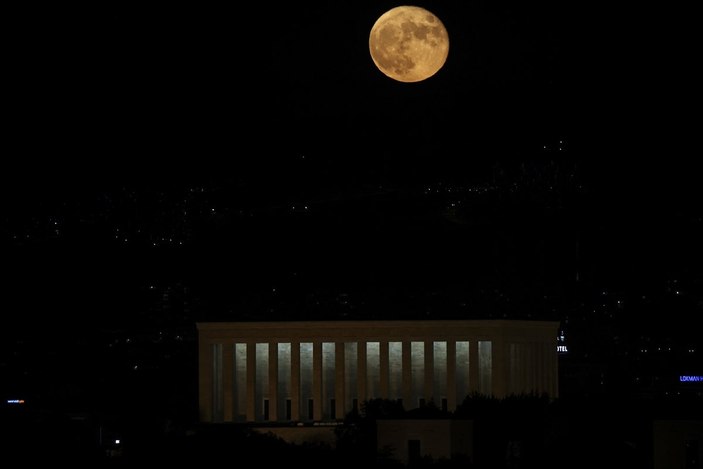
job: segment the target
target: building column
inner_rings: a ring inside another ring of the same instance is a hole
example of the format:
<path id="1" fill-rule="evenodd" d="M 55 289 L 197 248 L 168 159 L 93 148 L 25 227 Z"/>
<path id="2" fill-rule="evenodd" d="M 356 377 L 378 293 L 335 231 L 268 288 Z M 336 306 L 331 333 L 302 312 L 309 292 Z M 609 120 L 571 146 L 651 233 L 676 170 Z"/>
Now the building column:
<path id="1" fill-rule="evenodd" d="M 557 343 L 553 342 L 548 342 L 544 344 L 545 350 L 545 373 L 547 381 L 546 385 L 546 389 L 551 399 L 554 399 L 558 397 L 558 355 L 556 351 L 556 347 Z"/>
<path id="2" fill-rule="evenodd" d="M 363 403 L 367 400 L 367 381 L 368 377 L 367 368 L 367 343 L 364 341 L 357 343 L 357 382 L 359 406 L 361 407 Z"/>
<path id="3" fill-rule="evenodd" d="M 446 377 L 447 410 L 451 412 L 455 410 L 457 405 L 456 398 L 456 342 L 450 339 L 447 343 L 447 354 Z"/>
<path id="4" fill-rule="evenodd" d="M 506 384 L 506 345 L 503 337 L 493 337 L 492 340 L 492 383 L 493 395 L 499 398 L 505 397 L 507 388 Z"/>
<path id="5" fill-rule="evenodd" d="M 278 351 L 277 342 L 269 342 L 268 345 L 269 351 L 268 355 L 269 359 L 268 368 L 269 394 L 268 398 L 269 406 L 269 421 L 278 421 L 278 414 L 277 410 L 278 398 Z"/>
<path id="6" fill-rule="evenodd" d="M 425 401 L 428 405 L 431 400 L 436 404 L 438 404 L 435 399 L 439 396 L 434 396 L 434 341 L 424 341 L 424 392 L 423 390 Z"/>
<path id="7" fill-rule="evenodd" d="M 291 346 L 291 417 L 292 421 L 300 421 L 300 342 L 292 342 Z"/>
<path id="8" fill-rule="evenodd" d="M 547 386 L 547 367 L 546 361 L 547 357 L 545 354 L 544 343 L 540 342 L 535 342 L 535 348 L 537 352 L 537 394 L 542 395 L 542 393 L 548 393 Z"/>
<path id="9" fill-rule="evenodd" d="M 478 338 L 471 338 L 469 344 L 469 387 L 470 393 L 474 393 L 478 392 L 479 388 L 479 374 L 478 351 Z"/>
<path id="10" fill-rule="evenodd" d="M 336 419 L 344 419 L 346 413 L 348 409 L 345 408 L 346 397 L 345 394 L 346 385 L 345 380 L 345 346 L 344 342 L 335 342 L 335 409 Z"/>
<path id="11" fill-rule="evenodd" d="M 411 349 L 411 341 L 402 341 L 402 393 L 404 406 L 407 410 L 408 406 L 412 404 L 412 372 Z M 410 408 L 414 408 L 414 406 Z"/>
<path id="12" fill-rule="evenodd" d="M 234 397 L 233 393 L 234 387 L 234 344 L 230 342 L 223 344 L 223 397 L 224 401 L 223 406 L 223 422 L 232 422 L 234 419 Z"/>
<path id="13" fill-rule="evenodd" d="M 247 361 L 246 365 L 247 377 L 247 401 L 246 420 L 250 422 L 256 421 L 256 408 L 257 410 L 256 401 L 257 398 L 256 393 L 256 343 L 249 342 L 247 345 Z"/>
<path id="14" fill-rule="evenodd" d="M 558 355 L 556 352 L 556 345 L 554 344 L 549 351 L 550 352 L 549 356 L 551 357 L 551 364 L 550 375 L 552 378 L 553 384 L 552 388 L 554 392 L 553 397 L 555 398 L 559 397 L 560 392 L 559 369 L 559 362 Z"/>
<path id="15" fill-rule="evenodd" d="M 210 342 L 201 338 L 199 342 L 199 356 L 198 360 L 199 372 L 199 417 L 201 422 L 211 422 L 213 417 L 212 412 L 213 376 L 213 348 Z"/>
<path id="16" fill-rule="evenodd" d="M 539 355 L 538 350 L 537 343 L 533 341 L 529 341 L 527 345 L 528 346 L 527 353 L 527 359 L 529 366 L 529 368 L 527 392 L 534 393 L 539 393 L 538 389 L 541 387 L 538 384 L 539 377 L 538 372 L 539 361 L 538 357 Z"/>
<path id="17" fill-rule="evenodd" d="M 318 421 L 322 420 L 322 408 L 323 410 L 322 402 L 322 343 L 316 340 L 313 344 L 313 377 L 312 381 L 313 407 L 313 420 Z"/>
<path id="18" fill-rule="evenodd" d="M 520 342 L 515 344 L 517 352 L 516 353 L 516 361 L 517 365 L 516 378 L 517 385 L 515 390 L 519 392 L 526 392 L 528 388 L 528 371 L 529 364 L 527 358 L 527 348 L 529 344 L 524 342 Z"/>
<path id="19" fill-rule="evenodd" d="M 379 390 L 381 399 L 387 399 L 389 395 L 389 346 L 387 341 L 381 341 L 379 345 L 380 361 L 380 386 Z"/>

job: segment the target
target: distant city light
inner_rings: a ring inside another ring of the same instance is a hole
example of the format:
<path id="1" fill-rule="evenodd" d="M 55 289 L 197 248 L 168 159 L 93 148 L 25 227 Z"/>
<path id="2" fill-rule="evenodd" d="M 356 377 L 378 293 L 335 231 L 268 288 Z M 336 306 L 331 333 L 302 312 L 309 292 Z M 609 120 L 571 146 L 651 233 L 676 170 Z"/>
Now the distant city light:
<path id="1" fill-rule="evenodd" d="M 682 382 L 703 382 L 703 376 L 699 375 L 680 375 L 679 379 L 681 383 Z"/>
<path id="2" fill-rule="evenodd" d="M 6 404 L 19 405 L 25 404 L 25 400 L 23 399 L 8 399 Z"/>
<path id="3" fill-rule="evenodd" d="M 560 353 L 568 353 L 568 347 L 566 344 L 565 334 L 563 330 L 559 330 L 559 335 L 557 338 L 558 345 L 557 346 L 557 352 Z"/>
<path id="4" fill-rule="evenodd" d="M 119 445 L 121 441 L 120 439 L 115 439 L 114 443 L 117 445 Z"/>

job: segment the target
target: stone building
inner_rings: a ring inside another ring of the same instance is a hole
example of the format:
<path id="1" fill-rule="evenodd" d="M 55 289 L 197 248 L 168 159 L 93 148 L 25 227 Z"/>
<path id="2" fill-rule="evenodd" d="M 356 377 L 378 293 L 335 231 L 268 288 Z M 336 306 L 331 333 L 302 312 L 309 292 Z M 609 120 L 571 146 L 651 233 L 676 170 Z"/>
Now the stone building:
<path id="1" fill-rule="evenodd" d="M 399 399 L 407 411 L 431 401 L 440 408 L 451 411 L 471 392 L 501 397 L 511 394 L 534 393 L 558 397 L 557 364 L 557 339 L 559 323 L 552 321 L 500 320 L 429 320 L 425 321 L 306 321 L 284 322 L 205 322 L 197 324 L 199 347 L 199 402 L 200 420 L 204 422 L 333 422 L 344 418 L 347 413 L 371 398 Z"/>

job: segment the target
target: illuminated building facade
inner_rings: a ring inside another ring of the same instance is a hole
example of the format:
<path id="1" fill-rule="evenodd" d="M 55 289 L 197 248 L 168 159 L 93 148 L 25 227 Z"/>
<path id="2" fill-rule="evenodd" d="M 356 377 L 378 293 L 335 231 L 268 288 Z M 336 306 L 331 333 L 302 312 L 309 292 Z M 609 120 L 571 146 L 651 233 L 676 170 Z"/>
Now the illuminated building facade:
<path id="1" fill-rule="evenodd" d="M 204 422 L 291 422 L 336 421 L 368 399 L 377 398 L 400 400 L 407 411 L 430 402 L 451 412 L 468 394 L 475 393 L 503 397 L 510 394 L 535 393 L 558 397 L 556 340 L 559 323 L 550 321 L 488 320 L 437 320 L 433 321 L 316 321 L 294 322 L 209 322 L 197 324 L 199 345 L 199 400 L 200 420 Z"/>

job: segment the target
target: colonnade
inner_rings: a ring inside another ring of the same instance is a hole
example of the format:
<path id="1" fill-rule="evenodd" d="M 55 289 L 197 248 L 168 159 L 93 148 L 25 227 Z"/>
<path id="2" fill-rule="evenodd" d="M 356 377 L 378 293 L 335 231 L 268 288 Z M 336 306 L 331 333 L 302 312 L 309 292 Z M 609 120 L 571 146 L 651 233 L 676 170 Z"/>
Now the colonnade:
<path id="1" fill-rule="evenodd" d="M 544 393 L 557 397 L 556 340 L 558 323 L 529 321 L 319 321 L 315 322 L 227 323 L 199 323 L 199 396 L 201 422 L 281 422 L 338 420 L 368 399 L 381 398 L 401 401 L 406 410 L 431 402 L 441 408 L 452 411 L 470 392 L 499 397 L 512 393 Z"/>

